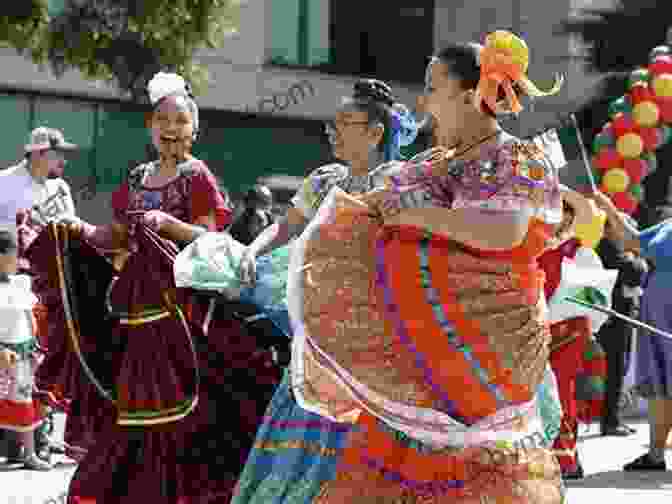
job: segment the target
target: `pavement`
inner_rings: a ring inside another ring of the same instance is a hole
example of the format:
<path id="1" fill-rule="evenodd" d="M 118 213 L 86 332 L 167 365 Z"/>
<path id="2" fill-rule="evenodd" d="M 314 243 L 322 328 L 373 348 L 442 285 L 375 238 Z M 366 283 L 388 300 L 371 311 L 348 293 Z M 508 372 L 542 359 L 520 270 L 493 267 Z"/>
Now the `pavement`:
<path id="1" fill-rule="evenodd" d="M 600 437 L 598 425 L 581 426 L 580 433 L 579 451 L 586 473 L 586 478 L 580 481 L 567 482 L 568 492 L 568 504 L 672 504 L 672 470 L 664 473 L 625 473 L 621 471 L 622 466 L 646 451 L 648 447 L 649 430 L 645 419 L 633 418 L 626 422 L 637 430 L 637 434 L 626 438 Z M 50 472 L 34 472 L 3 467 L 0 462 L 0 504 L 65 504 L 65 497 L 68 484 L 75 469 L 74 465 L 59 465 Z M 62 435 L 65 417 L 57 415 L 56 420 L 57 437 Z M 672 448 L 667 455 L 668 466 L 672 469 Z"/>

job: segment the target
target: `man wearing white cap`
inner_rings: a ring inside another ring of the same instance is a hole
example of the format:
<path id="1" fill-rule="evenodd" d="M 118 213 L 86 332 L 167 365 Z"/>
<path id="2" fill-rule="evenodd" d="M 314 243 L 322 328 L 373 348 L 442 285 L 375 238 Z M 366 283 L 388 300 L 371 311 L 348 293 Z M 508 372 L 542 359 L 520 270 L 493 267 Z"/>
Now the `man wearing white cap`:
<path id="1" fill-rule="evenodd" d="M 67 153 L 77 150 L 77 145 L 66 142 L 61 131 L 51 128 L 39 127 L 31 132 L 29 142 L 25 147 L 25 158 L 17 164 L 5 170 L 0 170 L 0 229 L 9 230 L 18 234 L 17 238 L 21 240 L 20 232 L 17 233 L 17 213 L 28 210 L 32 218 L 44 223 L 67 214 L 75 214 L 75 209 L 69 185 L 62 178 Z M 18 264 L 20 269 L 26 269 L 26 262 Z M 21 245 L 28 245 L 19 243 L 21 256 Z"/>
<path id="2" fill-rule="evenodd" d="M 47 222 L 60 219 L 66 215 L 75 215 L 75 209 L 69 185 L 62 178 L 67 154 L 75 151 L 79 148 L 74 144 L 66 142 L 63 135 L 59 130 L 43 127 L 39 127 L 31 132 L 28 144 L 24 146 L 25 158 L 17 164 L 4 170 L 0 170 L 0 230 L 9 231 L 14 235 L 18 245 L 18 273 L 31 275 L 30 265 L 25 256 L 25 252 Z M 39 303 L 34 310 L 35 317 L 38 323 L 37 332 L 38 339 L 43 345 L 46 332 L 46 309 Z M 36 443 L 39 455 L 48 456 L 49 441 L 44 429 L 40 428 L 36 433 Z"/>

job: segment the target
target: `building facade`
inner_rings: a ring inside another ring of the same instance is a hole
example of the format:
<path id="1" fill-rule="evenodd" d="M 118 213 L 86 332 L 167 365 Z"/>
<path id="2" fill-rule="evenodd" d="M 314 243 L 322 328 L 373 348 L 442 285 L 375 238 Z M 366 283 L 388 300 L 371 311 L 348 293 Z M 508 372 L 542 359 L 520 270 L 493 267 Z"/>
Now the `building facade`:
<path id="1" fill-rule="evenodd" d="M 447 42 L 481 39 L 486 32 L 496 29 L 510 29 L 523 34 L 533 49 L 530 76 L 542 86 L 551 82 L 556 71 L 567 75 L 567 84 L 560 96 L 535 104 L 534 112 L 509 126 L 515 133 L 526 134 L 555 121 L 558 114 L 570 108 L 593 82 L 576 60 L 575 44 L 559 32 L 559 24 L 584 3 L 578 0 L 512 0 L 461 2 L 449 0 L 389 0 L 385 2 L 366 2 L 351 0 L 245 0 L 242 6 L 240 29 L 226 40 L 221 49 L 202 51 L 196 57 L 209 68 L 211 83 L 207 93 L 197 99 L 202 110 L 202 136 L 195 150 L 233 194 L 263 176 L 275 175 L 300 177 L 330 158 L 321 122 L 331 117 L 342 96 L 349 94 L 356 77 L 377 77 L 390 82 L 400 100 L 412 106 L 421 92 L 425 66 L 430 55 Z M 58 79 L 8 48 L 0 49 L 3 70 L 0 76 L 0 113 L 5 119 L 5 133 L 0 140 L 0 164 L 4 167 L 19 158 L 29 130 L 40 124 L 62 128 L 68 138 L 84 147 L 81 156 L 69 166 L 67 175 L 74 189 L 81 214 L 96 223 L 110 220 L 109 194 L 123 179 L 129 166 L 145 159 L 150 137 L 144 127 L 144 110 L 119 97 L 116 90 L 103 84 L 84 80 L 75 70 Z"/>

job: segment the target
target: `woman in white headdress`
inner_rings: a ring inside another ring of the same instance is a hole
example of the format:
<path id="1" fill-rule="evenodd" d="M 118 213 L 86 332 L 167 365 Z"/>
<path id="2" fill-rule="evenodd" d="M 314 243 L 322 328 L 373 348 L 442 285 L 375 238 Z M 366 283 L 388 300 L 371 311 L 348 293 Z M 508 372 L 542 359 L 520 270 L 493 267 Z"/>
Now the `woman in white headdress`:
<path id="1" fill-rule="evenodd" d="M 50 225 L 31 248 L 32 262 L 48 276 L 63 306 L 64 320 L 53 328 L 61 345 L 54 345 L 41 378 L 45 384 L 61 383 L 62 393 L 73 402 L 68 429 L 70 439 L 79 430 L 78 439 L 87 450 L 70 484 L 68 502 L 125 503 L 150 502 L 165 503 L 227 502 L 266 406 L 258 403 L 258 396 L 269 396 L 280 377 L 269 352 L 259 351 L 253 337 L 232 316 L 210 323 L 211 314 L 190 291 L 176 289 L 172 265 L 181 245 L 208 231 L 221 231 L 230 223 L 231 212 L 223 200 L 215 178 L 205 164 L 190 153 L 198 134 L 198 109 L 184 80 L 179 75 L 160 73 L 153 78 L 148 89 L 153 109 L 148 126 L 160 159 L 135 167 L 113 197 L 114 223 L 97 227 L 76 219 Z M 120 253 L 128 257 L 116 273 L 103 259 L 103 253 Z M 56 381 L 49 373 L 59 364 L 67 368 L 67 380 Z"/>

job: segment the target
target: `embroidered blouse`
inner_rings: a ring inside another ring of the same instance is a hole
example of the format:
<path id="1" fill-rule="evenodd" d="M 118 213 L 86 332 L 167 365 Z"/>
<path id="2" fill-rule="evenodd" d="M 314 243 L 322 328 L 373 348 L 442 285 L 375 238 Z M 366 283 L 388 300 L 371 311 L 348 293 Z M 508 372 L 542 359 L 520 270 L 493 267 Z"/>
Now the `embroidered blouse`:
<path id="1" fill-rule="evenodd" d="M 308 221 L 315 216 L 320 205 L 334 187 L 338 187 L 347 193 L 363 193 L 382 186 L 385 182 L 385 177 L 400 170 L 402 163 L 393 161 L 381 165 L 366 175 L 359 176 L 351 175 L 348 166 L 336 163 L 322 166 L 314 170 L 309 176 L 305 178 L 301 187 L 291 201 L 293 206 L 301 212 Z"/>
<path id="2" fill-rule="evenodd" d="M 396 195 L 395 205 L 401 208 L 437 207 L 456 208 L 470 208 L 501 212 L 524 212 L 548 224 L 558 224 L 562 218 L 562 201 L 558 178 L 555 168 L 540 147 L 533 142 L 525 142 L 509 135 L 503 135 L 503 139 L 494 146 L 484 146 L 478 159 L 449 161 L 446 170 L 439 174 L 435 174 L 436 167 L 426 161 L 427 153 L 421 153 L 406 164 L 399 174 L 389 179 Z"/>
<path id="3" fill-rule="evenodd" d="M 198 159 L 192 159 L 178 165 L 178 176 L 163 186 L 155 188 L 143 185 L 147 178 L 158 169 L 158 161 L 140 165 L 132 170 L 127 180 L 113 193 L 112 202 L 115 219 L 119 222 L 127 222 L 127 211 L 144 210 L 160 210 L 187 223 L 193 223 L 200 218 L 215 213 L 216 223 L 215 230 L 220 231 L 231 223 L 232 212 L 219 191 L 217 181 L 205 164 Z"/>

